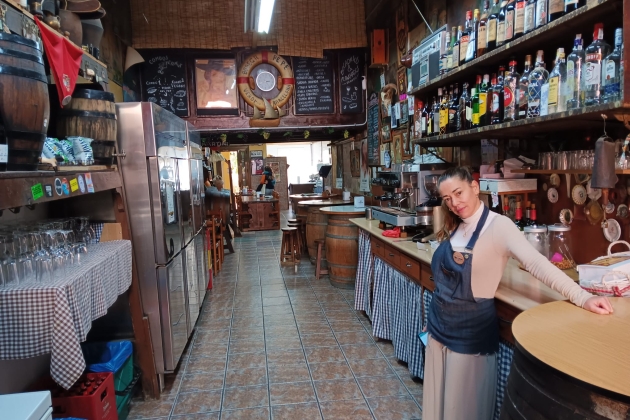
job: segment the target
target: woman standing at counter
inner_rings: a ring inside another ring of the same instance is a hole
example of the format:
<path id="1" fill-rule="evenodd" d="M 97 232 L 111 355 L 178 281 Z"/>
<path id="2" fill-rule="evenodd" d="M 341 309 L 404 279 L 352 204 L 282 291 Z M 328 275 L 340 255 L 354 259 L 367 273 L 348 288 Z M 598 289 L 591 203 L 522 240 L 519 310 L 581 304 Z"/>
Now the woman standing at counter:
<path id="1" fill-rule="evenodd" d="M 597 314 L 609 314 L 614 310 L 607 298 L 594 296 L 584 290 L 533 248 L 509 218 L 489 211 L 479 198 L 479 185 L 468 170 L 460 167 L 447 170 L 438 180 L 438 187 L 443 200 L 442 208 L 445 214 L 445 225 L 437 238 L 442 242 L 432 257 L 431 267 L 435 284 L 435 290 L 428 318 L 429 339 L 426 353 L 423 404 L 423 420 L 489 420 L 493 417 L 496 396 L 497 354 L 499 347 L 498 322 L 494 302 L 494 297 L 509 257 L 515 258 L 535 277 L 570 300 L 574 304 Z"/>
<path id="2" fill-rule="evenodd" d="M 272 196 L 275 188 L 275 181 L 272 170 L 270 166 L 265 166 L 264 171 L 259 184 L 256 190 L 258 192 L 262 191 L 262 187 L 265 186 L 265 196 Z"/>

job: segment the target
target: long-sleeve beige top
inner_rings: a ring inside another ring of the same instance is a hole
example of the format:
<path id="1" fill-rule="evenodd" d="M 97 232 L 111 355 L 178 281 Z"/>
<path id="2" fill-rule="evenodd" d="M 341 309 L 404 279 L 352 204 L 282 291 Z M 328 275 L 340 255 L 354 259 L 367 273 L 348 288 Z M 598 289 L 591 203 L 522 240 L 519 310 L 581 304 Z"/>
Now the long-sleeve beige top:
<path id="1" fill-rule="evenodd" d="M 494 298 L 509 257 L 516 259 L 536 278 L 565 297 L 574 304 L 581 307 L 592 295 L 584 290 L 569 277 L 551 263 L 526 240 L 523 234 L 508 217 L 490 212 L 473 251 L 472 276 L 471 286 L 474 298 Z M 483 203 L 472 217 L 465 219 L 450 240 L 453 249 L 463 252 L 481 217 L 484 207 Z"/>

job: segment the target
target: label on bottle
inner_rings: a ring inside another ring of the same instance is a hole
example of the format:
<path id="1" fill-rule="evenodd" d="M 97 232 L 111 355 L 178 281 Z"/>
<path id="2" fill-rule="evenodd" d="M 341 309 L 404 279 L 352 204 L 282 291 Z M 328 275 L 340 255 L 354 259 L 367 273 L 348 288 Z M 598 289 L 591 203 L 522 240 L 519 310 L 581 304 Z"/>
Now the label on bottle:
<path id="1" fill-rule="evenodd" d="M 494 114 L 499 112 L 500 108 L 500 93 L 493 90 L 492 94 L 491 113 Z"/>
<path id="2" fill-rule="evenodd" d="M 447 67 L 447 58 L 445 55 L 443 58 L 442 56 L 439 62 L 439 74 L 442 74 L 443 70 L 445 70 Z"/>
<path id="3" fill-rule="evenodd" d="M 575 87 L 575 81 L 576 83 L 575 76 L 576 78 L 575 69 L 575 63 L 569 60 L 567 63 L 567 79 L 565 85 L 565 94 L 566 98 L 572 100 L 574 95 Z"/>
<path id="4" fill-rule="evenodd" d="M 608 80 L 613 79 L 615 78 L 615 74 L 616 64 L 612 59 L 607 59 L 604 65 L 604 71 L 603 80 Z"/>
<path id="5" fill-rule="evenodd" d="M 484 116 L 487 112 L 487 93 L 480 93 L 479 96 L 479 116 L 480 118 Z"/>
<path id="6" fill-rule="evenodd" d="M 550 84 L 546 83 L 542 85 L 541 89 L 540 110 L 540 116 L 543 116 L 548 115 L 548 107 L 549 89 L 549 85 Z"/>
<path id="7" fill-rule="evenodd" d="M 518 111 L 519 119 L 521 119 L 526 118 L 527 114 L 527 107 L 528 105 L 526 96 L 526 92 L 527 86 L 521 84 L 517 90 L 518 105 L 519 109 Z"/>
<path id="8" fill-rule="evenodd" d="M 448 110 L 442 108 L 439 112 L 439 128 L 442 129 L 446 127 L 449 120 Z"/>
<path id="9" fill-rule="evenodd" d="M 601 62 L 588 62 L 588 60 L 585 64 L 584 76 L 585 84 L 586 86 L 599 85 L 601 80 Z M 595 56 L 599 56 L 599 54 L 594 54 Z"/>
<path id="10" fill-rule="evenodd" d="M 469 35 L 464 35 L 461 37 L 460 44 L 459 61 L 460 63 L 464 61 L 465 61 L 467 52 L 468 50 L 469 38 L 470 40 Z"/>
<path id="11" fill-rule="evenodd" d="M 564 1 L 562 0 L 549 0 L 549 14 L 551 14 L 560 13 L 564 11 Z"/>
<path id="12" fill-rule="evenodd" d="M 515 10 L 514 31 L 515 35 L 519 35 L 524 33 L 525 11 L 525 1 L 521 2 L 517 2 L 515 6 Z"/>
<path id="13" fill-rule="evenodd" d="M 548 79 L 548 106 L 553 106 L 554 107 L 558 105 L 559 87 L 559 76 L 552 77 Z"/>
<path id="14" fill-rule="evenodd" d="M 475 33 L 473 32 L 470 37 L 467 46 L 467 50 L 465 55 L 465 59 L 467 62 L 470 61 L 475 58 L 475 54 L 477 43 L 475 36 Z"/>
<path id="15" fill-rule="evenodd" d="M 498 45 L 504 42 L 505 38 L 505 21 L 499 21 L 497 25 L 497 36 L 496 41 L 497 39 L 497 45 Z"/>
<path id="16" fill-rule="evenodd" d="M 578 0 L 565 0 L 564 2 L 565 6 L 576 5 L 578 4 Z"/>
<path id="17" fill-rule="evenodd" d="M 466 117 L 465 117 L 467 121 L 471 121 L 473 113 L 472 112 L 472 108 L 470 107 L 466 107 Z"/>
<path id="18" fill-rule="evenodd" d="M 547 12 L 547 0 L 537 0 L 536 5 L 536 28 L 540 27 L 546 24 L 548 19 Z"/>
<path id="19" fill-rule="evenodd" d="M 602 94 L 606 99 L 607 97 L 606 101 L 615 100 L 619 98 L 620 92 L 620 83 L 616 82 L 618 83 L 610 83 L 605 85 L 602 90 Z"/>
<path id="20" fill-rule="evenodd" d="M 453 67 L 452 64 L 452 52 L 447 55 L 447 62 L 446 69 L 449 70 Z"/>
<path id="21" fill-rule="evenodd" d="M 535 28 L 535 5 L 533 4 L 528 4 L 525 6 L 524 21 L 524 33 L 527 33 L 531 31 Z"/>
<path id="22" fill-rule="evenodd" d="M 512 39 L 514 35 L 514 10 L 510 10 L 506 12 L 505 33 L 505 40 L 508 41 Z"/>
<path id="23" fill-rule="evenodd" d="M 515 104 L 515 94 L 511 87 L 509 86 L 505 86 L 504 89 L 504 108 L 507 114 L 507 108 L 509 107 L 513 107 Z"/>
<path id="24" fill-rule="evenodd" d="M 479 125 L 480 123 L 480 114 L 478 112 L 476 113 L 473 112 L 472 115 L 472 123 L 475 125 Z"/>
<path id="25" fill-rule="evenodd" d="M 460 48 L 460 47 L 459 43 L 453 47 L 452 56 L 451 69 L 455 68 L 459 66 Z"/>
<path id="26" fill-rule="evenodd" d="M 421 123 L 420 126 L 421 132 L 426 132 L 427 128 L 427 119 L 424 115 L 421 119 Z"/>
<path id="27" fill-rule="evenodd" d="M 457 110 L 449 109 L 448 114 L 449 125 L 450 124 L 454 124 L 455 119 Z"/>
<path id="28" fill-rule="evenodd" d="M 481 24 L 478 29 L 477 40 L 477 50 L 485 50 L 487 47 L 487 26 L 485 25 L 481 26 Z"/>
<path id="29" fill-rule="evenodd" d="M 493 42 L 495 42 L 497 38 L 497 19 L 489 19 L 488 22 L 487 37 L 487 41 L 488 43 Z"/>

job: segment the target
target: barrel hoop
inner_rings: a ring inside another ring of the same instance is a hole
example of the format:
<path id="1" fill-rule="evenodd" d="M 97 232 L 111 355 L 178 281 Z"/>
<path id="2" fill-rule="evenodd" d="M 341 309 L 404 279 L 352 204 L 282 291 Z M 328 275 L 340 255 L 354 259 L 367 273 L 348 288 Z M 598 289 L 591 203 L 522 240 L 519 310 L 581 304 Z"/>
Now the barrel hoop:
<path id="1" fill-rule="evenodd" d="M 49 83 L 45 75 L 41 73 L 34 71 L 20 68 L 12 66 L 0 66 L 0 75 L 6 75 L 27 78 L 45 83 Z"/>
<path id="2" fill-rule="evenodd" d="M 18 35 L 3 33 L 5 32 L 0 32 L 0 40 L 4 40 L 34 48 L 40 51 L 42 50 L 41 44 L 37 42 Z"/>
<path id="3" fill-rule="evenodd" d="M 322 223 L 308 222 L 307 220 L 307 225 L 324 226 L 328 226 L 328 224 L 326 223 Z"/>
<path id="4" fill-rule="evenodd" d="M 6 131 L 5 133 L 6 137 L 11 139 L 16 138 L 26 140 L 33 139 L 31 140 L 41 141 L 45 140 L 46 136 L 46 131 L 42 132 L 34 132 L 14 131 Z"/>
<path id="5" fill-rule="evenodd" d="M 91 89 L 79 89 L 74 92 L 72 96 L 74 98 L 82 99 L 103 100 L 110 102 L 115 102 L 115 99 L 113 93 L 107 92 Z"/>
<path id="6" fill-rule="evenodd" d="M 35 62 L 42 65 L 44 64 L 43 58 L 41 54 L 32 54 L 25 52 L 10 49 L 0 48 L 0 55 L 9 56 L 30 61 Z"/>
<path id="7" fill-rule="evenodd" d="M 65 109 L 60 112 L 60 116 L 72 117 L 95 118 L 103 118 L 107 119 L 116 120 L 117 119 L 116 114 L 103 112 L 89 111 L 69 109 Z"/>
<path id="8" fill-rule="evenodd" d="M 346 223 L 342 224 L 340 223 L 336 223 L 336 220 L 334 219 L 329 219 L 329 225 L 336 227 L 352 227 L 356 228 L 356 225 L 355 225 L 351 223 Z"/>
<path id="9" fill-rule="evenodd" d="M 326 232 L 326 237 L 327 237 L 335 239 L 354 240 L 358 240 L 358 236 L 351 236 L 337 235 Z"/>
<path id="10" fill-rule="evenodd" d="M 329 277 L 332 279 L 337 280 L 341 280 L 349 282 L 353 282 L 357 280 L 355 278 L 340 276 L 334 274 L 330 274 L 329 272 Z M 334 267 L 329 262 L 329 269 Z"/>
<path id="11" fill-rule="evenodd" d="M 335 264 L 329 261 L 329 266 L 340 268 L 349 269 L 355 269 L 357 268 L 357 264 L 353 265 Z"/>

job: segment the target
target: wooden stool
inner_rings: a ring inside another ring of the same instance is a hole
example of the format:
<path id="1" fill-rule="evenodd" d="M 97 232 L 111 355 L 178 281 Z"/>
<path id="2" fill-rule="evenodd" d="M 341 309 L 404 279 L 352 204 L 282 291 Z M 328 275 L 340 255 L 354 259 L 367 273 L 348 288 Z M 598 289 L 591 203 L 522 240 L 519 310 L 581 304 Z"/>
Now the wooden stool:
<path id="1" fill-rule="evenodd" d="M 321 266 L 321 261 L 323 252 L 322 252 L 325 248 L 325 239 L 318 239 L 314 241 L 317 245 L 316 270 L 315 275 L 315 276 L 318 281 L 321 275 L 326 275 L 328 274 L 328 270 L 322 269 Z"/>
<path id="2" fill-rule="evenodd" d="M 297 235 L 297 239 L 299 251 L 300 255 L 308 253 L 307 243 L 306 242 L 305 227 L 301 220 L 295 219 L 288 219 L 288 227 L 294 227 L 298 230 Z"/>
<path id="3" fill-rule="evenodd" d="M 282 228 L 281 258 L 281 265 L 296 264 L 296 272 L 297 270 L 297 263 L 299 263 L 298 243 L 297 228 L 293 227 L 286 228 Z"/>

